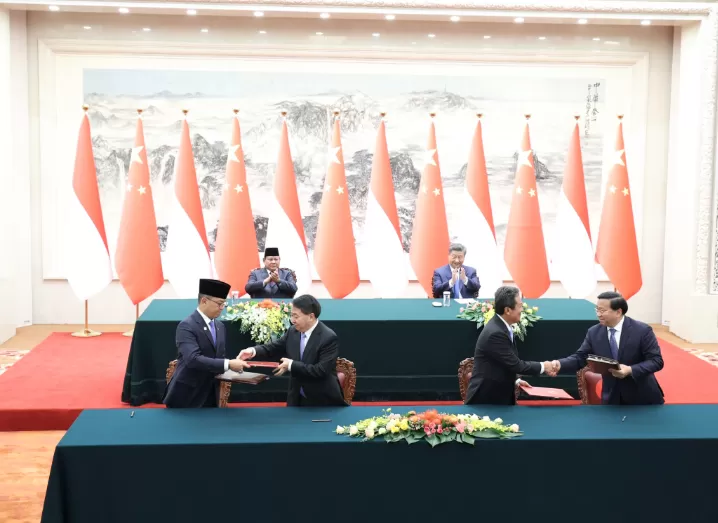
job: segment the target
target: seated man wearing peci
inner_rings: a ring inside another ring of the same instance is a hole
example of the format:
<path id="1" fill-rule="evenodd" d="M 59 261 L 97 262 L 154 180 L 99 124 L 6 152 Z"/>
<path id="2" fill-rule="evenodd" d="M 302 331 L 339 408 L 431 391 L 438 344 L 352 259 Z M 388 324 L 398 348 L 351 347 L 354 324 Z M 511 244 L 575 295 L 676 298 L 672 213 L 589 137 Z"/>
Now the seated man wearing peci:
<path id="1" fill-rule="evenodd" d="M 471 267 L 463 265 L 466 253 L 466 248 L 462 244 L 456 243 L 452 243 L 449 248 L 448 264 L 436 269 L 433 274 L 432 283 L 433 297 L 438 298 L 442 297 L 444 292 L 449 291 L 452 298 L 472 298 L 477 296 L 480 288 L 479 280 L 475 269 Z"/>
<path id="2" fill-rule="evenodd" d="M 280 260 L 279 249 L 270 247 L 265 249 L 264 258 L 264 268 L 259 268 L 251 271 L 245 289 L 251 298 L 288 299 L 293 298 L 297 291 L 297 285 L 292 271 L 279 268 Z"/>

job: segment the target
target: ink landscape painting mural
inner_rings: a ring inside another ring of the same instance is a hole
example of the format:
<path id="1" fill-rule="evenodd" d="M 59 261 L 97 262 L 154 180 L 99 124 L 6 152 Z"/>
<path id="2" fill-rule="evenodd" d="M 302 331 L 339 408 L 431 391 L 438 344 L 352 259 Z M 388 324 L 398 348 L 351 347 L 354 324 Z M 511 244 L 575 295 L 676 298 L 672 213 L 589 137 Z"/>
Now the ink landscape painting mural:
<path id="1" fill-rule="evenodd" d="M 334 73 L 329 66 L 325 72 L 289 73 L 269 72 L 85 69 L 83 75 L 84 102 L 88 104 L 97 172 L 109 245 L 115 246 L 138 110 L 143 109 L 144 130 L 160 243 L 163 249 L 166 243 L 175 164 L 184 109 L 189 109 L 188 119 L 209 244 L 213 251 L 234 108 L 238 109 L 247 175 L 260 252 L 264 249 L 282 121 L 281 111 L 286 111 L 292 153 L 308 247 L 312 250 L 327 167 L 333 112 L 339 110 L 349 197 L 361 274 L 365 216 L 374 145 L 381 112 L 386 112 L 387 136 L 404 248 L 409 251 L 415 206 L 425 154 L 431 112 L 435 112 L 438 152 L 451 239 L 462 242 L 465 171 L 478 113 L 483 113 L 483 136 L 497 237 L 501 249 L 508 218 L 519 145 L 525 120 L 524 113 L 530 112 L 531 139 L 535 155 L 538 191 L 547 249 L 550 259 L 564 165 L 575 114 L 580 114 L 581 139 L 592 236 L 595 240 L 600 217 L 605 79 L 588 77 L 558 78 L 524 76 L 455 76 L 402 73 L 400 67 L 395 74 Z"/>

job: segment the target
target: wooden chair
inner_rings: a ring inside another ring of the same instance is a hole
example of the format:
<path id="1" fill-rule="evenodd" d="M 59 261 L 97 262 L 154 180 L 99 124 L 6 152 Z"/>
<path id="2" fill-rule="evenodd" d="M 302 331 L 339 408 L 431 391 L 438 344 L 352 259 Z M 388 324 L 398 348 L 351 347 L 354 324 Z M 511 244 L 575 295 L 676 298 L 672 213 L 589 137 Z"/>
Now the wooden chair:
<path id="1" fill-rule="evenodd" d="M 589 405 L 601 405 L 602 381 L 602 375 L 592 372 L 586 367 L 584 367 L 576 373 L 581 403 Z"/>
<path id="2" fill-rule="evenodd" d="M 473 371 L 474 363 L 473 357 L 467 358 L 461 361 L 458 372 L 459 388 L 462 401 L 466 401 L 466 394 L 468 389 L 468 385 Z M 516 386 L 515 389 L 515 397 L 518 401 L 520 387 Z"/>
<path id="3" fill-rule="evenodd" d="M 337 374 L 343 393 L 346 403 L 350 405 L 352 403 L 355 392 L 356 384 L 356 370 L 353 363 L 349 360 L 339 357 L 341 358 L 337 358 L 336 367 Z"/>
<path id="4" fill-rule="evenodd" d="M 220 385 L 219 403 L 219 407 L 226 408 L 227 406 L 231 390 L 231 382 L 226 381 L 222 381 Z M 173 375 L 176 368 L 177 360 L 174 360 L 170 362 L 166 372 L 166 381 L 168 384 Z"/>

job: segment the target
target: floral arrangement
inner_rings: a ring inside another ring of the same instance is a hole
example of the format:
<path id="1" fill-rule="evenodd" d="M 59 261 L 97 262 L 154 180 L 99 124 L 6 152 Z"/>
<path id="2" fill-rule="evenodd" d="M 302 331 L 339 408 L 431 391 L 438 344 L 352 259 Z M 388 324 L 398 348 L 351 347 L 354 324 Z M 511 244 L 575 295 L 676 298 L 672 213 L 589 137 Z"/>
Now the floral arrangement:
<path id="1" fill-rule="evenodd" d="M 473 445 L 476 438 L 504 439 L 522 436 L 518 425 L 505 425 L 500 417 L 492 421 L 488 416 L 480 417 L 475 414 L 451 414 L 439 413 L 435 410 L 428 410 L 418 414 L 413 410 L 404 415 L 394 414 L 389 407 L 383 411 L 385 415 L 362 420 L 350 426 L 337 426 L 335 433 L 342 435 L 346 435 L 368 441 L 380 436 L 390 443 L 404 440 L 409 444 L 425 441 L 433 447 L 439 444 L 453 441 Z"/>
<path id="2" fill-rule="evenodd" d="M 234 322 L 239 322 L 241 333 L 249 332 L 252 340 L 257 343 L 264 344 L 280 338 L 290 327 L 291 303 L 277 303 L 268 299 L 260 302 L 252 301 L 238 303 L 229 305 L 225 310 L 225 319 Z"/>
<path id="3" fill-rule="evenodd" d="M 496 313 L 493 301 L 485 301 L 483 302 L 475 302 L 464 308 L 460 308 L 458 316 L 456 317 L 476 322 L 478 328 L 486 324 Z M 536 314 L 538 311 L 538 307 L 529 307 L 527 303 L 523 303 L 523 309 L 521 313 L 520 321 L 512 326 L 515 335 L 523 342 L 527 332 L 527 327 L 531 326 L 542 318 Z"/>

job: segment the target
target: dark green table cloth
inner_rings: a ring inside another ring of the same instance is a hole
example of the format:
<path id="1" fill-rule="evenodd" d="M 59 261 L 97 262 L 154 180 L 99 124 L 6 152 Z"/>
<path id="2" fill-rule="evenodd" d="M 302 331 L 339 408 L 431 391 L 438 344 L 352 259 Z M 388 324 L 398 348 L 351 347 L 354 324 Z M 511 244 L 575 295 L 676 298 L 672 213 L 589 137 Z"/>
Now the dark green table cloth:
<path id="1" fill-rule="evenodd" d="M 423 401 L 460 399 L 457 374 L 459 362 L 473 355 L 478 334 L 476 323 L 456 318 L 460 305 L 453 302 L 451 307 L 433 307 L 430 299 L 354 299 L 334 300 L 321 300 L 322 312 L 320 319 L 336 332 L 340 341 L 340 355 L 354 363 L 358 373 L 355 401 Z M 164 392 L 166 370 L 169 362 L 176 358 L 175 332 L 177 324 L 193 312 L 197 305 L 196 300 L 154 300 L 136 322 L 122 392 L 122 401 L 136 406 L 149 402 L 160 403 Z M 578 349 L 588 328 L 596 323 L 594 305 L 585 300 L 557 299 L 528 300 L 529 306 L 537 306 L 543 319 L 530 328 L 525 342 L 518 342 L 520 356 L 526 360 L 552 360 L 569 354 Z M 272 379 L 257 386 L 233 385 L 230 401 L 285 401 L 288 379 L 284 377 Z M 235 357 L 242 348 L 255 345 L 247 334 L 240 334 L 238 325 L 227 323 L 227 341 L 228 357 Z M 574 376 L 564 376 L 552 380 L 548 378 L 532 378 L 531 384 L 563 388 L 577 397 L 577 384 Z"/>
<path id="2" fill-rule="evenodd" d="M 320 523 L 383 521 L 459 521 L 644 522 L 718 522 L 715 472 L 718 468 L 718 405 L 666 405 L 641 407 L 584 406 L 578 407 L 448 407 L 442 410 L 453 413 L 467 412 L 503 418 L 504 423 L 518 423 L 525 436 L 511 440 L 477 440 L 475 446 L 448 442 L 433 449 L 427 444 L 365 442 L 334 434 L 334 428 L 382 413 L 380 407 L 317 408 L 257 408 L 189 410 L 137 409 L 132 418 L 130 409 L 83 411 L 55 449 L 41 523 L 273 522 Z M 394 407 L 394 412 L 405 413 L 410 407 Z M 314 419 L 331 419 L 329 423 L 316 423 Z"/>

